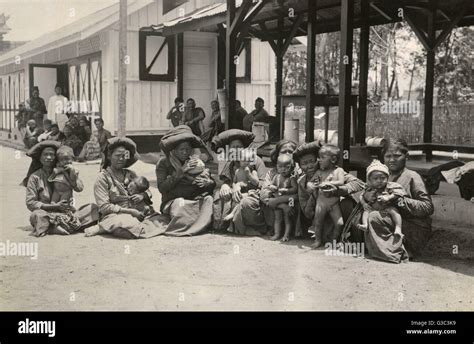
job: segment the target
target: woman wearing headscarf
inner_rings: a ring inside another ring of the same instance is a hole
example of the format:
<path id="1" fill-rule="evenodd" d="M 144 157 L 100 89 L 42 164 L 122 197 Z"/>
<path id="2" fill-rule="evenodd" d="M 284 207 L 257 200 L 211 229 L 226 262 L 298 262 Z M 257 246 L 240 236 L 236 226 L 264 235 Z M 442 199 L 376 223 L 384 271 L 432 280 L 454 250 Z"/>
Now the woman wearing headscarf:
<path id="1" fill-rule="evenodd" d="M 295 236 L 303 236 L 307 235 L 307 230 L 312 224 L 315 214 L 315 209 L 317 197 L 317 192 L 311 188 L 309 183 L 318 168 L 318 157 L 321 144 L 318 140 L 310 143 L 303 143 L 294 151 L 293 156 L 294 160 L 298 163 L 301 169 L 301 175 L 298 179 L 298 213 Z M 355 202 L 351 195 L 357 192 L 362 191 L 364 187 L 364 183 L 354 176 L 348 173 L 344 173 L 344 185 L 327 190 L 320 190 L 329 197 L 341 196 L 340 206 L 344 220 L 348 218 L 354 206 Z M 331 233 L 334 225 L 328 216 L 324 226 L 326 233 Z"/>
<path id="2" fill-rule="evenodd" d="M 394 194 L 388 202 L 387 206 L 395 206 L 400 212 L 402 219 L 403 245 L 410 259 L 419 255 L 431 236 L 431 216 L 435 210 L 430 196 L 420 175 L 413 171 L 406 168 L 406 162 L 409 156 L 407 143 L 403 140 L 397 140 L 387 144 L 384 150 L 384 162 L 388 166 L 390 175 L 388 181 L 400 184 L 407 193 L 402 196 Z M 393 252 L 399 249 L 402 242 L 393 239 L 395 225 L 390 215 L 383 211 L 370 211 L 368 219 L 368 229 L 364 234 L 365 244 L 370 256 L 380 259 L 399 263 L 399 257 L 394 257 Z M 364 199 L 370 203 L 374 201 L 375 192 L 364 192 Z M 352 223 L 357 223 L 360 216 L 354 216 Z"/>
<path id="3" fill-rule="evenodd" d="M 37 144 L 27 153 L 32 159 L 26 186 L 26 206 L 31 211 L 30 222 L 33 227 L 33 234 L 37 236 L 43 236 L 46 234 L 71 234 L 58 226 L 57 219 L 62 215 L 72 211 L 79 220 L 80 226 L 76 230 L 84 229 L 96 222 L 98 217 L 95 205 L 85 205 L 74 212 L 72 204 L 74 200 L 64 200 L 57 203 L 52 203 L 53 185 L 48 179 L 53 173 L 56 163 L 56 152 L 60 146 L 60 142 L 46 140 Z M 77 170 L 73 172 L 70 180 L 74 191 L 79 192 L 83 191 L 83 185 L 78 176 Z"/>
<path id="4" fill-rule="evenodd" d="M 210 176 L 209 171 L 205 170 L 200 174 L 194 177 L 191 175 L 191 171 L 196 168 L 198 159 L 191 157 L 193 149 L 204 147 L 202 140 L 191 132 L 188 126 L 181 125 L 172 129 L 161 138 L 160 145 L 160 150 L 166 154 L 156 165 L 156 173 L 158 189 L 162 195 L 161 212 L 167 216 L 166 235 L 182 236 L 199 234 L 205 232 L 212 222 L 212 194 L 216 184 Z"/>
<path id="5" fill-rule="evenodd" d="M 214 138 L 212 144 L 213 148 L 218 154 L 218 160 L 225 161 L 223 168 L 219 175 L 222 184 L 219 190 L 214 197 L 214 221 L 213 228 L 217 230 L 226 230 L 233 233 L 243 235 L 261 235 L 267 232 L 265 220 L 260 203 L 259 193 L 265 179 L 266 168 L 260 157 L 256 156 L 253 168 L 257 171 L 259 182 L 255 189 L 243 196 L 239 183 L 234 183 L 234 178 L 237 167 L 236 162 L 237 156 L 243 149 L 248 148 L 255 138 L 254 134 L 243 130 L 235 129 L 231 129 L 221 133 Z M 223 220 L 233 211 L 234 215 L 230 222 Z"/>
<path id="6" fill-rule="evenodd" d="M 130 196 L 127 189 L 129 183 L 137 177 L 136 173 L 129 169 L 138 159 L 135 143 L 131 139 L 124 137 L 116 137 L 108 140 L 108 144 L 106 149 L 102 166 L 102 170 L 99 174 L 94 185 L 94 194 L 96 203 L 99 208 L 99 226 L 86 231 L 86 236 L 92 236 L 98 234 L 110 234 L 116 236 L 130 239 L 149 238 L 163 233 L 164 229 L 153 221 L 154 217 L 145 219 L 143 213 L 133 207 L 133 204 L 143 202 L 149 195 L 145 192 Z"/>

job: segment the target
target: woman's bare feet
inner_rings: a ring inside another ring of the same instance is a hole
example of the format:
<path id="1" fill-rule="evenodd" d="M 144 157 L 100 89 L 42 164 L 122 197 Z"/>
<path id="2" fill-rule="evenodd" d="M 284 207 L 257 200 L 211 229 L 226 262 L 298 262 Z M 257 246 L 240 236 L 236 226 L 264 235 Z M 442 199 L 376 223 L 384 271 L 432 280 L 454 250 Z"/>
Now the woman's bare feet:
<path id="1" fill-rule="evenodd" d="M 315 240 L 311 246 L 311 248 L 315 249 L 321 247 L 322 245 L 322 241 L 319 239 L 315 239 Z"/>
<path id="2" fill-rule="evenodd" d="M 101 233 L 101 231 L 99 227 L 98 226 L 95 226 L 87 228 L 84 231 L 86 237 L 89 237 L 97 235 Z"/>
<path id="3" fill-rule="evenodd" d="M 290 241 L 290 240 L 289 236 L 286 235 L 285 234 L 281 240 L 281 242 L 286 242 Z"/>

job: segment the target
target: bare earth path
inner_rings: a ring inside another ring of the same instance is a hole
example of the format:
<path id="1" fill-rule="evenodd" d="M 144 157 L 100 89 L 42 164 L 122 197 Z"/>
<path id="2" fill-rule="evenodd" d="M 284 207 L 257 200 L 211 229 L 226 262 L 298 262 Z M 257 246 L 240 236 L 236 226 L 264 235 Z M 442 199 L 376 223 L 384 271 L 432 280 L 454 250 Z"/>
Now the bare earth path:
<path id="1" fill-rule="evenodd" d="M 0 146 L 0 205 L 0 242 L 38 242 L 38 260 L 32 260 L 28 257 L 0 256 L 0 310 L 329 310 L 474 310 L 474 263 L 471 252 L 462 254 L 463 244 L 457 257 L 450 255 L 451 239 L 446 231 L 434 236 L 431 253 L 420 261 L 397 265 L 362 258 L 329 256 L 323 251 L 310 251 L 308 240 L 293 241 L 286 245 L 269 241 L 265 238 L 255 238 L 210 234 L 189 238 L 158 237 L 153 239 L 132 241 L 99 236 L 87 238 L 81 233 L 69 237 L 53 236 L 38 239 L 29 235 L 29 213 L 24 204 L 25 189 L 18 185 L 27 170 L 30 160 L 22 153 L 20 159 L 15 159 L 15 150 Z M 93 201 L 92 188 L 99 165 L 81 165 L 79 169 L 86 187 L 83 193 L 76 195 L 78 205 Z M 137 172 L 154 180 L 154 166 L 139 162 L 133 167 Z M 159 195 L 155 193 L 155 205 L 159 204 Z"/>

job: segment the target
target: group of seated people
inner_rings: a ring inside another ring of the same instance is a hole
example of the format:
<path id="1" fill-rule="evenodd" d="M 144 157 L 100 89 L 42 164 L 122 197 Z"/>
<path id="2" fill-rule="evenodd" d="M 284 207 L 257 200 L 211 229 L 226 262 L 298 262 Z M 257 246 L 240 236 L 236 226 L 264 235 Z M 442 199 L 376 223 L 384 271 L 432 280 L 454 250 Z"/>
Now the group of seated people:
<path id="1" fill-rule="evenodd" d="M 67 121 L 65 122 L 64 127 L 60 129 L 59 124 L 49 119 L 44 119 L 41 127 L 37 124 L 35 119 L 28 120 L 24 129 L 24 136 L 23 141 L 26 148 L 31 148 L 38 143 L 47 140 L 56 141 L 71 148 L 74 154 L 75 160 L 81 161 L 98 159 L 108 140 L 112 136 L 110 132 L 104 128 L 104 123 L 101 117 L 97 117 L 93 120 L 96 130 L 92 131 L 90 122 L 85 115 L 70 114 Z"/>
<path id="2" fill-rule="evenodd" d="M 337 166 L 340 151 L 336 146 L 314 142 L 298 145 L 291 141 L 281 140 L 270 155 L 274 168 L 268 169 L 252 147 L 254 136 L 251 132 L 235 129 L 224 131 L 212 138 L 212 146 L 223 165 L 217 179 L 213 178 L 203 162 L 201 150 L 205 143 L 186 125 L 178 125 L 162 137 L 159 146 L 164 155 L 156 165 L 157 188 L 162 198 L 159 211 L 153 210 L 149 181 L 129 168 L 138 160 L 136 145 L 131 139 L 124 137 L 111 138 L 107 140 L 100 172 L 94 184 L 94 202 L 77 208 L 71 202 L 73 192 L 80 192 L 84 189 L 77 168 L 72 165 L 73 148 L 56 141 L 43 140 L 31 148 L 28 154 L 33 160 L 35 168 L 30 168 L 26 194 L 26 205 L 31 212 L 30 221 L 37 237 L 48 233 L 67 234 L 84 230 L 87 236 L 106 234 L 130 239 L 149 238 L 159 235 L 190 236 L 212 231 L 233 233 L 237 235 L 268 236 L 272 240 L 288 241 L 293 237 L 312 238 L 312 246 L 318 248 L 326 243 L 346 241 L 363 242 L 370 257 L 397 263 L 417 256 L 430 236 L 433 204 L 420 176 L 405 166 L 408 155 L 408 145 L 402 140 L 391 141 L 384 149 L 384 163 L 374 160 L 367 169 L 367 184 Z"/>
<path id="3" fill-rule="evenodd" d="M 197 106 L 193 98 L 188 98 L 185 104 L 182 97 L 176 97 L 174 101 L 174 105 L 167 114 L 167 118 L 173 127 L 181 125 L 185 125 L 189 126 L 194 134 L 202 139 L 206 143 L 210 143 L 215 136 L 219 134 L 224 130 L 224 126 L 221 115 L 220 105 L 217 100 L 212 100 L 210 105 L 212 112 L 207 131 L 204 127 L 203 121 L 206 115 L 203 108 Z M 236 107 L 234 115 L 229 118 L 229 127 L 244 130 L 252 132 L 252 126 L 254 122 L 268 122 L 272 118 L 264 108 L 264 100 L 258 96 L 255 101 L 255 109 L 249 113 L 243 108 L 240 101 L 236 99 Z"/>

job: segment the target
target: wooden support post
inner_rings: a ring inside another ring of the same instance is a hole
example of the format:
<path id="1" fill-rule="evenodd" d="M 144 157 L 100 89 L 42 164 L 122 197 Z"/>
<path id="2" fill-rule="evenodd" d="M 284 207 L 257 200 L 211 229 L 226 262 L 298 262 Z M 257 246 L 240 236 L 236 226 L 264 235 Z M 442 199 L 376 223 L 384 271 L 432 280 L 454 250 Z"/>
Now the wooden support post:
<path id="1" fill-rule="evenodd" d="M 369 18 L 369 0 L 361 0 L 361 19 L 359 59 L 360 64 L 359 89 L 359 94 L 358 125 L 356 133 L 356 143 L 364 144 L 366 136 L 366 125 L 367 109 L 368 87 L 369 59 L 369 37 L 370 33 Z"/>
<path id="2" fill-rule="evenodd" d="M 431 48 L 427 50 L 426 78 L 425 85 L 424 110 L 424 126 L 423 143 L 431 143 L 432 141 L 433 106 L 434 78 L 435 50 Z M 434 42 L 435 36 L 435 28 L 434 23 L 436 10 L 434 5 L 434 1 L 430 1 L 430 12 L 428 15 L 427 28 L 428 42 Z M 426 161 L 432 161 L 432 151 L 426 150 Z"/>
<path id="3" fill-rule="evenodd" d="M 338 145 L 341 151 L 340 165 L 344 168 L 348 165 L 350 158 L 349 154 L 350 150 L 351 107 L 351 84 L 352 62 L 353 30 L 353 0 L 341 0 L 341 21 L 340 25 L 341 31 L 340 59 L 339 63 L 340 67 L 339 72 L 339 100 L 338 123 Z"/>
<path id="4" fill-rule="evenodd" d="M 307 0 L 308 4 L 307 40 L 307 53 L 306 98 L 306 130 L 305 141 L 310 142 L 314 141 L 314 117 L 315 95 L 315 54 L 316 17 L 316 0 Z"/>
<path id="5" fill-rule="evenodd" d="M 178 35 L 177 33 L 177 96 L 183 98 L 184 98 L 184 61 L 183 63 L 184 57 L 184 35 L 183 33 L 179 33 Z"/>
<path id="6" fill-rule="evenodd" d="M 276 121 L 279 129 L 275 131 L 279 133 L 281 139 L 283 138 L 284 132 L 284 118 L 281 106 L 282 102 L 283 78 L 283 60 L 284 52 L 283 47 L 284 43 L 283 41 L 283 37 L 279 37 L 277 42 L 276 63 L 276 86 L 275 90 L 276 102 Z M 278 20 L 278 28 L 280 32 L 283 30 L 283 24 L 284 26 L 283 17 Z"/>
<path id="7" fill-rule="evenodd" d="M 127 66 L 125 62 L 125 58 L 127 53 L 127 0 L 120 0 L 119 19 L 119 65 L 118 88 L 118 98 L 119 100 L 118 115 L 117 136 L 126 136 L 126 107 L 127 85 Z"/>
<path id="8" fill-rule="evenodd" d="M 232 24 L 233 24 L 236 12 L 236 0 L 227 0 L 226 28 L 226 79 L 225 77 L 228 104 L 227 105 L 227 114 L 224 125 L 226 130 L 229 129 L 229 118 L 234 115 L 236 107 L 236 66 L 235 62 L 236 46 L 236 33 L 231 31 Z"/>
<path id="9" fill-rule="evenodd" d="M 221 89 L 225 87 L 225 84 L 224 86 L 226 72 L 225 68 L 226 62 L 225 56 L 226 42 L 226 33 L 224 28 L 221 25 L 219 28 L 219 33 L 217 39 L 217 45 L 218 49 L 217 54 L 217 89 Z"/>

